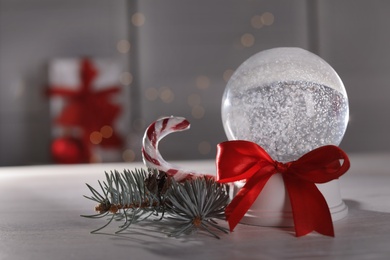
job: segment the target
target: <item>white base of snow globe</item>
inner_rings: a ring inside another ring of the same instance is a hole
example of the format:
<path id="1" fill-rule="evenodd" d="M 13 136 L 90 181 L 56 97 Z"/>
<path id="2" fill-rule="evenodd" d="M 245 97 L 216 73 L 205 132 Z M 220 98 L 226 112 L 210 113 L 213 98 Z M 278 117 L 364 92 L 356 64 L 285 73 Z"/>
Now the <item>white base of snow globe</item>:
<path id="1" fill-rule="evenodd" d="M 240 223 L 244 224 L 262 226 L 289 227 L 294 225 L 292 212 L 289 198 L 283 182 L 281 174 L 274 174 L 269 180 L 256 200 L 241 220 Z M 348 208 L 341 198 L 339 184 L 338 180 L 334 180 L 324 184 L 317 184 L 318 189 L 321 191 L 328 204 L 333 222 L 342 219 L 348 215 Z M 245 182 L 240 181 L 235 183 L 233 192 L 234 196 L 238 192 L 240 188 L 244 186 Z"/>

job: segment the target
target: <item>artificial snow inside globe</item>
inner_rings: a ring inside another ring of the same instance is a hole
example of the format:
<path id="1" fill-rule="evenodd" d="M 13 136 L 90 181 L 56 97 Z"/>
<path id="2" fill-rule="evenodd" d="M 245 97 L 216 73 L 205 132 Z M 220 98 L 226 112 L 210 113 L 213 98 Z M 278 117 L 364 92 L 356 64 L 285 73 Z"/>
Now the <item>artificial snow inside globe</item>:
<path id="1" fill-rule="evenodd" d="M 227 84 L 222 101 L 222 117 L 224 129 L 229 140 L 247 140 L 256 143 L 265 149 L 273 159 L 282 162 L 287 162 L 295 160 L 316 148 L 326 145 L 339 145 L 346 131 L 349 115 L 349 110 L 347 94 L 342 81 L 332 67 L 321 58 L 314 54 L 299 48 L 274 48 L 257 53 L 244 62 L 234 73 Z M 292 213 L 289 198 L 284 186 L 281 174 L 274 174 L 264 188 L 260 195 L 240 223 L 269 226 L 293 226 Z M 348 210 L 341 198 L 338 179 L 324 184 L 317 184 L 328 204 L 333 221 L 341 219 L 347 215 Z M 237 192 L 245 183 L 238 182 L 234 184 Z"/>

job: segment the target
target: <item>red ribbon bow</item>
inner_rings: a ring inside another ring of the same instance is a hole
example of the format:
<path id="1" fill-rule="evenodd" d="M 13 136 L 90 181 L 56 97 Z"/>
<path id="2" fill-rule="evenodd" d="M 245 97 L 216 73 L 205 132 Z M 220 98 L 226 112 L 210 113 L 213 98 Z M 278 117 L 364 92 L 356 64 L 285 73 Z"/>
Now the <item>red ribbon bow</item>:
<path id="1" fill-rule="evenodd" d="M 290 199 L 293 215 L 295 230 L 297 237 L 305 235 L 313 231 L 329 236 L 334 236 L 333 224 L 328 206 L 325 199 L 314 183 L 325 183 L 338 178 L 346 172 L 350 168 L 350 163 L 347 155 L 341 149 L 336 146 L 330 145 L 320 147 L 309 152 L 295 161 L 284 163 L 273 160 L 265 150 L 256 144 L 248 141 L 239 141 L 233 141 L 223 142 L 218 145 L 217 160 L 217 180 L 222 183 L 233 182 L 241 180 L 246 180 L 244 187 L 240 190 L 227 207 L 225 211 L 226 218 L 229 223 L 230 230 L 232 231 L 254 202 L 271 176 L 276 173 L 281 173 Z M 339 160 L 343 160 L 342 165 Z"/>

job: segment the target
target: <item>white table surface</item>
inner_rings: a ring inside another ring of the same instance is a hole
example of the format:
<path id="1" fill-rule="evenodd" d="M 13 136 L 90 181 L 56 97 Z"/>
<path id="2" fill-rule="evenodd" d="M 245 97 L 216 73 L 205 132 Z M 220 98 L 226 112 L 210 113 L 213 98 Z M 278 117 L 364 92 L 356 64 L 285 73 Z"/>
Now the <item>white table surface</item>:
<path id="1" fill-rule="evenodd" d="M 256 227 L 239 224 L 233 233 L 221 235 L 220 241 L 203 233 L 177 238 L 171 238 L 149 226 L 135 225 L 120 235 L 113 235 L 118 225 L 113 223 L 100 234 L 90 234 L 90 231 L 105 223 L 104 219 L 94 220 L 80 217 L 81 214 L 93 214 L 94 203 L 81 196 L 90 194 L 85 182 L 97 188 L 97 179 L 104 180 L 104 171 L 130 169 L 142 167 L 142 163 L 124 164 L 107 164 L 59 166 L 0 167 L 0 259 L 67 259 L 148 259 L 284 259 L 390 259 L 390 169 L 390 154 L 363 155 L 351 155 L 351 169 L 340 180 L 342 196 L 349 208 L 348 217 L 334 223 L 336 237 L 332 238 L 314 234 L 296 238 L 291 228 Z M 214 173 L 214 163 L 210 161 L 176 162 L 191 169 L 207 169 Z"/>

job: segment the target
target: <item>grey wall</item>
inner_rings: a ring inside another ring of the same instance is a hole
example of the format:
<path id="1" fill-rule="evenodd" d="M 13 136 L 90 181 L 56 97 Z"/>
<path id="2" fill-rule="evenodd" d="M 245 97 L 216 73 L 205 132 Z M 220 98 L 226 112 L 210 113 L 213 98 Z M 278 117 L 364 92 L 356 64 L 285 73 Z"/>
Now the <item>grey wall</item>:
<path id="1" fill-rule="evenodd" d="M 390 151 L 390 122 L 387 114 L 390 109 L 390 80 L 389 47 L 390 1 L 344 0 L 317 1 L 231 0 L 194 1 L 186 0 L 143 1 L 105 0 L 0 0 L 0 165 L 9 165 L 49 163 L 50 124 L 48 100 L 41 95 L 47 79 L 45 74 L 47 61 L 53 58 L 85 55 L 102 57 L 106 56 L 118 58 L 124 65 L 124 71 L 132 72 L 133 80 L 122 100 L 127 113 L 122 117 L 123 133 L 127 139 L 127 148 L 134 150 L 139 160 L 140 141 L 146 125 L 163 115 L 185 116 L 192 124 L 191 130 L 166 137 L 161 144 L 162 153 L 168 160 L 214 158 L 216 144 L 226 139 L 220 117 L 221 100 L 228 74 L 250 56 L 264 49 L 283 46 L 295 46 L 310 50 L 318 54 L 334 67 L 344 82 L 349 96 L 351 121 L 341 146 L 348 152 L 377 152 Z M 131 44 L 130 53 L 118 53 L 117 42 L 126 38 Z M 139 25 L 139 14 L 144 18 Z"/>

